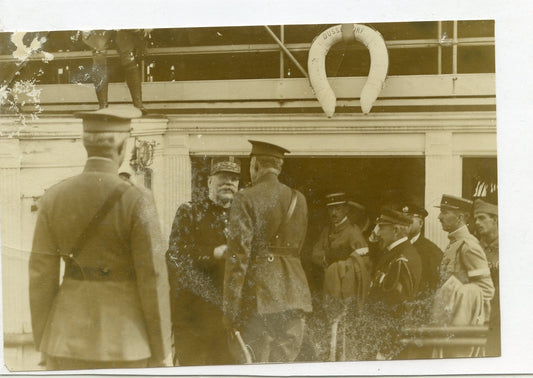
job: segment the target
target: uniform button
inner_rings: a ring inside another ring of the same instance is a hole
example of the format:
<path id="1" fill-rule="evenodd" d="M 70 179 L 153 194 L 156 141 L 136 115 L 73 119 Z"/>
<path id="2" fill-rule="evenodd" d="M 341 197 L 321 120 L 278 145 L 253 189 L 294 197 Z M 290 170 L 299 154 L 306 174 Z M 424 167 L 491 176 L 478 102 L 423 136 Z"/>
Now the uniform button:
<path id="1" fill-rule="evenodd" d="M 267 261 L 269 262 L 273 262 L 274 260 L 274 256 L 270 254 L 267 256 Z"/>
<path id="2" fill-rule="evenodd" d="M 275 238 L 278 239 L 279 239 L 279 235 L 275 235 Z"/>
<path id="3" fill-rule="evenodd" d="M 226 219 L 224 219 L 224 223 L 226 223 L 227 225 L 228 221 L 227 219 Z"/>

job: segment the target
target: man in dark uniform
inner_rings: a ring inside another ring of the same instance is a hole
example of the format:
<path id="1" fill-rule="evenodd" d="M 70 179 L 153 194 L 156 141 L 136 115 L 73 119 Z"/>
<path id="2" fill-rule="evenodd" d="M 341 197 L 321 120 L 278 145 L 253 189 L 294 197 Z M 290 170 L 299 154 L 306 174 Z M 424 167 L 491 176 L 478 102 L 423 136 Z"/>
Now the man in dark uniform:
<path id="1" fill-rule="evenodd" d="M 411 219 L 402 213 L 389 208 L 383 208 L 376 222 L 377 224 L 374 230 L 381 251 L 374 270 L 374 277 L 371 292 L 369 298 L 370 306 L 370 313 L 374 315 L 378 325 L 377 330 L 381 329 L 383 333 L 376 338 L 376 345 L 379 349 L 378 358 L 394 358 L 401 350 L 398 334 L 400 328 L 411 320 L 405 317 L 409 312 L 410 306 L 418 294 L 422 275 L 422 267 L 419 255 L 415 247 L 408 240 L 408 228 L 411 223 Z"/>
<path id="2" fill-rule="evenodd" d="M 170 316 L 168 297 L 168 283 L 164 258 L 164 244 L 155 207 L 151 194 L 118 177 L 118 169 L 124 158 L 131 125 L 130 119 L 141 116 L 140 110 L 130 106 L 116 107 L 80 114 L 83 119 L 83 142 L 89 156 L 83 172 L 49 188 L 41 199 L 29 265 L 29 284 L 32 325 L 36 347 L 43 355 L 49 370 L 108 368 L 122 368 L 172 365 L 171 351 Z M 65 260 L 65 273 L 60 286 L 60 258 Z"/>
<path id="3" fill-rule="evenodd" d="M 474 215 L 476 228 L 479 238 L 480 243 L 486 255 L 487 260 L 495 290 L 494 297 L 491 304 L 491 311 L 489 323 L 490 329 L 487 342 L 486 351 L 486 356 L 500 356 L 501 352 L 500 343 L 501 343 L 500 324 L 499 273 L 499 246 L 498 223 L 498 206 L 481 199 L 474 200 Z"/>
<path id="4" fill-rule="evenodd" d="M 173 224 L 167 254 L 167 261 L 171 291 L 172 318 L 176 355 L 179 365 L 197 365 L 230 364 L 232 361 L 226 340 L 226 334 L 222 321 L 222 295 L 228 215 L 233 197 L 238 189 L 241 168 L 238 160 L 232 157 L 217 157 L 212 159 L 208 183 L 209 193 L 207 198 L 182 204 L 177 211 Z"/>
<path id="5" fill-rule="evenodd" d="M 120 63 L 123 69 L 126 80 L 134 106 L 140 109 L 144 114 L 146 111 L 142 103 L 142 87 L 140 71 L 136 57 L 143 59 L 145 47 L 145 38 L 150 30 L 119 30 L 115 31 L 107 30 L 93 30 L 82 32 L 82 38 L 85 44 L 93 49 L 93 58 L 92 77 L 100 109 L 108 106 L 108 89 L 109 75 L 107 67 L 107 59 L 104 51 L 109 48 L 108 44 L 112 39 L 119 54 Z"/>
<path id="6" fill-rule="evenodd" d="M 251 347 L 253 362 L 293 362 L 297 356 L 301 346 L 305 324 L 304 313 L 312 310 L 311 299 L 306 277 L 301 264 L 300 253 L 305 237 L 307 226 L 307 206 L 305 198 L 301 193 L 279 182 L 278 177 L 281 171 L 284 154 L 290 152 L 283 148 L 266 142 L 250 141 L 252 145 L 250 172 L 252 186 L 236 194 L 230 213 L 230 225 L 228 241 L 228 249 L 224 281 L 224 321 L 229 330 L 239 329 L 242 333 L 242 340 Z"/>
<path id="7" fill-rule="evenodd" d="M 422 298 L 427 298 L 437 289 L 440 279 L 439 269 L 443 254 L 439 247 L 422 235 L 422 231 L 424 223 L 424 219 L 428 216 L 428 212 L 423 207 L 412 204 L 406 204 L 401 207 L 401 211 L 411 219 L 411 223 L 408 230 L 408 236 L 412 245 L 417 249 L 422 263 L 422 274 L 420 288 L 420 293 Z"/>

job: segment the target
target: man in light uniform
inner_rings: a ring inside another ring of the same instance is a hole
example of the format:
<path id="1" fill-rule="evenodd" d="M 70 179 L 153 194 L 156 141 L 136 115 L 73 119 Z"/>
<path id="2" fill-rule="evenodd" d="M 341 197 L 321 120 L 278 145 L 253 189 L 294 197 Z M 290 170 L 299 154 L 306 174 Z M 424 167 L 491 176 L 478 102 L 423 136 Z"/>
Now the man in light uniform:
<path id="1" fill-rule="evenodd" d="M 499 266 L 499 248 L 498 225 L 498 206 L 481 199 L 474 200 L 474 215 L 477 234 L 481 245 L 486 255 L 493 283 L 495 288 L 495 292 L 493 300 L 491 304 L 491 312 L 489 324 L 490 328 L 490 332 L 488 336 L 486 351 L 486 356 L 501 356 L 501 351 L 500 344 L 501 340 L 500 329 Z"/>
<path id="2" fill-rule="evenodd" d="M 222 294 L 228 217 L 233 197 L 238 190 L 241 169 L 239 160 L 231 157 L 213 157 L 207 184 L 209 190 L 207 198 L 202 198 L 182 204 L 178 209 L 173 224 L 167 254 L 167 261 L 171 290 L 171 298 L 174 339 L 177 360 L 176 365 L 197 365 L 230 364 L 232 361 L 226 340 L 226 335 L 222 322 Z"/>
<path id="3" fill-rule="evenodd" d="M 298 356 L 302 342 L 305 323 L 304 314 L 312 309 L 308 283 L 301 263 L 300 252 L 305 238 L 307 226 L 307 206 L 305 197 L 299 192 L 279 182 L 278 177 L 281 171 L 284 155 L 289 152 L 283 148 L 266 142 L 250 141 L 252 145 L 250 172 L 252 186 L 241 191 L 235 195 L 230 214 L 228 245 L 224 282 L 224 321 L 228 330 L 240 329 L 245 344 L 250 345 L 253 362 L 292 362 Z"/>
<path id="4" fill-rule="evenodd" d="M 456 196 L 443 194 L 439 208 L 440 212 L 438 218 L 442 225 L 442 229 L 447 232 L 450 242 L 445 250 L 441 266 L 441 282 L 435 296 L 433 319 L 438 324 L 445 326 L 482 325 L 488 321 L 490 316 L 490 303 L 494 295 L 494 289 L 486 256 L 479 242 L 469 231 L 467 225 L 472 208 L 472 201 Z M 461 347 L 455 348 L 442 348 L 434 353 L 441 357 L 469 357 L 478 356 L 482 353 L 479 348 Z"/>
<path id="5" fill-rule="evenodd" d="M 164 257 L 164 242 L 160 231 L 158 217 L 151 194 L 118 177 L 118 169 L 125 156 L 127 140 L 131 126 L 130 119 L 142 116 L 140 110 L 129 107 L 111 107 L 94 112 L 79 113 L 83 120 L 83 142 L 89 156 L 82 173 L 63 181 L 48 189 L 41 200 L 29 265 L 30 279 L 29 283 L 32 324 L 36 348 L 42 353 L 48 370 L 167 366 L 171 365 L 170 334 L 170 316 L 168 296 L 168 283 Z M 60 286 L 60 258 L 65 260 L 65 273 Z"/>

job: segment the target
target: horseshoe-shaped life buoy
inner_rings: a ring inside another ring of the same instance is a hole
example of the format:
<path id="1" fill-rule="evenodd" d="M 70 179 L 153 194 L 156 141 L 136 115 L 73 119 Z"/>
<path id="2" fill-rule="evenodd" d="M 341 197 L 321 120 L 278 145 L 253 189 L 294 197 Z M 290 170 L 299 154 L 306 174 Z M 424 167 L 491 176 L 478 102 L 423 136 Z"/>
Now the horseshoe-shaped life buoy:
<path id="1" fill-rule="evenodd" d="M 331 87 L 328 83 L 325 66 L 325 58 L 331 47 L 338 42 L 348 42 L 356 40 L 364 44 L 369 49 L 371 63 L 368 77 L 360 96 L 361 107 L 364 114 L 368 114 L 381 91 L 388 71 L 388 54 L 385 42 L 380 33 L 373 29 L 367 26 L 359 24 L 344 24 L 330 27 L 315 38 L 309 51 L 308 64 L 309 77 L 311 85 L 320 104 L 327 116 L 330 117 L 334 114 L 336 105 L 336 97 Z"/>

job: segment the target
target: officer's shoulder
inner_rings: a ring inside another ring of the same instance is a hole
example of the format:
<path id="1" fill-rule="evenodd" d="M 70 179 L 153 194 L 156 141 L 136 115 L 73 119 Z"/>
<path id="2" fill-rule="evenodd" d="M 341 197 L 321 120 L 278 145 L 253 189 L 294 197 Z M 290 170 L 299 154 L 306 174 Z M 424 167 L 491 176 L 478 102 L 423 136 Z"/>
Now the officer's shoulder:
<path id="1" fill-rule="evenodd" d="M 63 179 L 53 184 L 47 188 L 44 189 L 45 193 L 48 192 L 52 192 L 52 191 L 61 189 L 64 186 L 69 184 L 76 176 L 72 176 Z"/>
<path id="2" fill-rule="evenodd" d="M 402 255 L 403 255 L 409 259 L 419 259 L 420 254 L 419 253 L 415 246 L 414 247 L 411 243 L 407 242 L 408 243 L 402 243 L 403 248 L 402 251 Z"/>
<path id="3" fill-rule="evenodd" d="M 299 198 L 305 200 L 306 198 L 304 194 L 298 190 L 293 188 L 290 189 L 295 192 L 298 197 Z"/>
<path id="4" fill-rule="evenodd" d="M 198 204 L 194 201 L 191 200 L 191 201 L 184 202 L 180 204 L 177 211 L 182 214 L 185 213 L 191 213 L 195 211 L 198 207 Z"/>
<path id="5" fill-rule="evenodd" d="M 468 235 L 464 240 L 464 248 L 474 251 L 483 251 L 483 250 L 478 240 L 475 236 L 471 235 Z"/>
<path id="6" fill-rule="evenodd" d="M 297 198 L 300 200 L 306 200 L 306 199 L 303 193 L 298 190 L 294 188 L 292 188 L 285 184 L 280 182 L 280 185 L 287 190 L 291 191 L 291 193 L 296 193 Z"/>
<path id="7" fill-rule="evenodd" d="M 359 235 L 359 233 L 362 237 L 362 232 L 359 226 L 358 225 L 351 222 L 349 222 L 349 226 L 348 226 L 352 232 L 354 232 Z"/>
<path id="8" fill-rule="evenodd" d="M 80 175 L 74 175 L 76 176 L 71 176 L 63 179 L 59 181 L 44 189 L 44 192 L 41 200 L 49 197 L 53 197 L 57 195 L 63 191 L 64 190 L 68 190 L 72 185 L 76 185 L 76 178 Z"/>
<path id="9" fill-rule="evenodd" d="M 119 178 L 122 182 L 128 186 L 127 192 L 128 191 L 137 195 L 138 196 L 146 197 L 150 197 L 151 195 L 151 191 L 143 186 L 137 185 L 130 180 L 131 179 L 125 178 L 119 177 Z"/>
<path id="10" fill-rule="evenodd" d="M 442 253 L 442 252 L 441 248 L 437 246 L 434 242 L 424 237 L 419 238 L 420 242 L 424 248 L 434 250 L 439 252 Z"/>
<path id="11" fill-rule="evenodd" d="M 263 192 L 263 189 L 262 190 L 258 185 L 252 186 L 241 189 L 235 193 L 235 194 L 233 198 L 233 202 L 241 200 L 245 198 L 247 198 L 255 196 Z"/>

